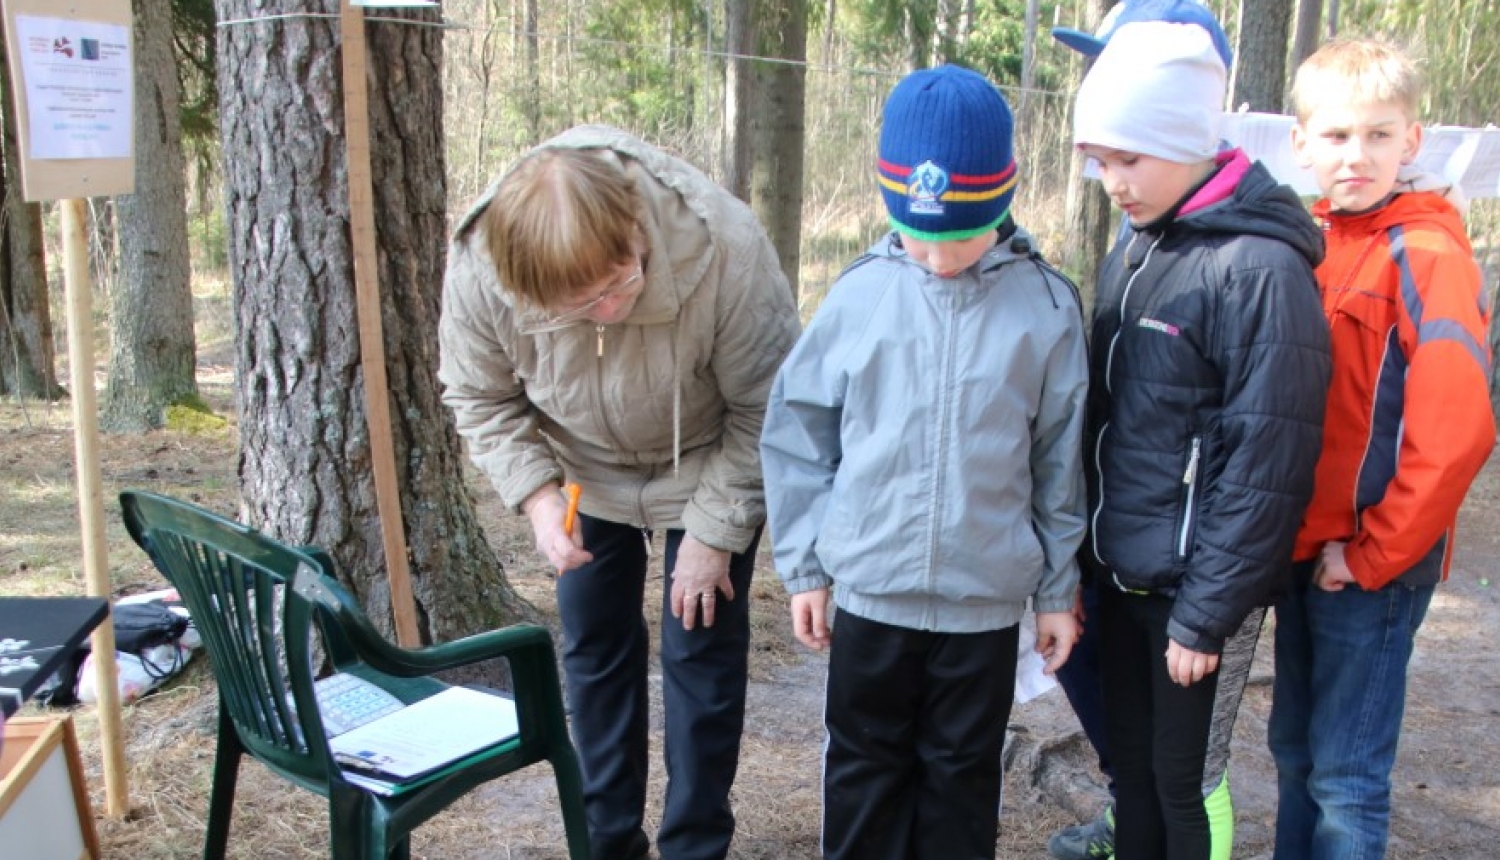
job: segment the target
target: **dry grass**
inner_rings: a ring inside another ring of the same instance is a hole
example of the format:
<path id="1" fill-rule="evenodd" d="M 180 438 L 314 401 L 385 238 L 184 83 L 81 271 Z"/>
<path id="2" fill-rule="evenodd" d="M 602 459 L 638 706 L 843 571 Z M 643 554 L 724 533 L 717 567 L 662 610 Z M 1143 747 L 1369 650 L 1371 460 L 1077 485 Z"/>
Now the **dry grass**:
<path id="1" fill-rule="evenodd" d="M 1478 858 L 1500 837 L 1500 783 L 1486 764 L 1500 757 L 1493 724 L 1500 678 L 1488 640 L 1500 617 L 1500 543 L 1493 526 L 1500 514 L 1500 467 L 1492 466 L 1472 493 L 1461 528 L 1464 537 L 1454 581 L 1441 592 L 1420 641 L 1406 732 L 1398 768 L 1392 857 Z M 763 548 L 756 582 L 751 590 L 753 638 L 749 711 L 735 799 L 739 823 L 732 860 L 800 860 L 817 857 L 823 662 L 794 646 L 786 620 L 785 599 Z M 96 817 L 106 858 L 177 860 L 200 856 L 214 747 L 215 689 L 205 661 L 199 659 L 167 688 L 123 710 L 130 811 L 123 820 Z M 0 404 L 0 592 L 7 594 L 77 594 L 84 590 L 78 543 L 71 422 L 67 406 Z M 1094 811 L 1103 798 L 1089 753 L 1061 696 L 1053 693 L 1015 710 L 998 860 L 1044 859 L 1047 834 Z M 145 488 L 183 497 L 234 516 L 237 505 L 233 427 L 212 435 L 164 432 L 100 439 L 110 570 L 116 595 L 162 587 L 162 581 L 123 532 L 114 497 L 123 488 Z M 564 860 L 563 839 L 549 769 L 535 768 L 485 786 L 415 834 L 413 857 L 430 859 Z M 242 767 L 229 856 L 300 860 L 327 856 L 327 814 L 319 798 L 285 784 L 251 761 Z M 1236 736 L 1234 787 L 1239 831 L 1236 858 L 1266 858 L 1274 812 L 1274 774 L 1263 744 L 1269 700 L 1269 634 L 1263 640 L 1259 676 L 1247 694 Z M 487 487 L 474 483 L 482 515 L 514 587 L 549 617 L 554 613 L 551 573 L 532 551 L 525 522 L 501 515 Z M 84 706 L 75 713 L 95 810 L 105 804 L 95 712 Z M 649 832 L 658 816 L 662 779 L 658 749 L 647 813 Z M 211 377 L 204 388 L 215 408 L 228 410 L 227 379 Z M 654 572 L 647 604 L 655 607 L 663 578 Z M 1432 669 L 1468 680 L 1455 691 Z M 660 733 L 660 700 L 652 701 Z"/>

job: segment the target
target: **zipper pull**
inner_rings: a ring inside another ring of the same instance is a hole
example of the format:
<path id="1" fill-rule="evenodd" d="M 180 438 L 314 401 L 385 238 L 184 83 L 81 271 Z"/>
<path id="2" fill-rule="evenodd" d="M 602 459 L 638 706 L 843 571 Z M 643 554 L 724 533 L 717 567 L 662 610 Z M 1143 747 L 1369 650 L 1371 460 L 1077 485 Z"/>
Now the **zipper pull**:
<path id="1" fill-rule="evenodd" d="M 1201 439 L 1196 437 L 1192 441 L 1189 461 L 1184 475 L 1183 482 L 1186 485 L 1192 485 L 1195 480 L 1200 457 L 1201 443 Z"/>
<path id="2" fill-rule="evenodd" d="M 597 357 L 602 357 L 604 354 L 604 335 L 605 327 L 602 325 L 596 325 L 597 349 Z"/>

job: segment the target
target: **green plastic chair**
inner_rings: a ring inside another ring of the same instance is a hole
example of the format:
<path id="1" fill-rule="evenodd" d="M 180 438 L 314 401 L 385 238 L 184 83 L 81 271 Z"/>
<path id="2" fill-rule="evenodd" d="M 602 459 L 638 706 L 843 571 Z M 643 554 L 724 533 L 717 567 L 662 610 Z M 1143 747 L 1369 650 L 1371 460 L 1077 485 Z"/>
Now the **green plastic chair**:
<path id="1" fill-rule="evenodd" d="M 331 855 L 336 860 L 409 860 L 409 833 L 476 786 L 538 762 L 550 761 L 555 775 L 570 859 L 587 860 L 589 851 L 577 758 L 568 734 L 550 634 L 541 626 L 519 625 L 413 651 L 391 645 L 373 627 L 354 599 L 328 573 L 332 563 L 321 550 L 290 548 L 250 528 L 184 502 L 146 492 L 126 491 L 120 497 L 126 529 L 179 593 L 203 639 L 218 685 L 220 698 L 218 738 L 204 860 L 220 860 L 225 856 L 239 763 L 246 752 L 288 780 L 328 799 Z M 348 783 L 330 752 L 314 693 L 313 624 L 317 625 L 328 660 L 340 671 L 356 673 L 412 703 L 446 687 L 433 673 L 496 658 L 509 660 L 520 736 L 470 756 L 393 796 L 382 796 Z"/>

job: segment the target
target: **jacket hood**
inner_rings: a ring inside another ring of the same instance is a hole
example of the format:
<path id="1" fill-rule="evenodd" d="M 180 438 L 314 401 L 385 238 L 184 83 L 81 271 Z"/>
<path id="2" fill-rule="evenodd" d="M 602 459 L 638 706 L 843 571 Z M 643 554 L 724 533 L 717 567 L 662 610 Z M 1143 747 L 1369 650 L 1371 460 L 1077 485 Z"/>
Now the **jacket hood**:
<path id="1" fill-rule="evenodd" d="M 1173 224 L 1199 232 L 1259 235 L 1282 241 L 1307 259 L 1311 266 L 1316 267 L 1324 258 L 1324 238 L 1318 225 L 1309 215 L 1301 200 L 1288 186 L 1278 183 L 1262 163 L 1250 161 L 1243 151 L 1237 149 L 1221 154 L 1219 172 L 1184 205 L 1183 212 Z"/>

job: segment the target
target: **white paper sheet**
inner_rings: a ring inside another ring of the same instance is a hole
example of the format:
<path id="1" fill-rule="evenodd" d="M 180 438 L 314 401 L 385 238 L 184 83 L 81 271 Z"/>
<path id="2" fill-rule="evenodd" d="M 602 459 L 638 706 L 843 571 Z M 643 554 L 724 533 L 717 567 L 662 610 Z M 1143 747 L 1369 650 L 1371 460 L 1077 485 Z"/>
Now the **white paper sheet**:
<path id="1" fill-rule="evenodd" d="M 441 692 L 330 740 L 330 747 L 345 769 L 389 783 L 417 778 L 473 753 L 516 736 L 518 727 L 514 702 L 510 699 L 463 687 L 451 687 Z"/>

